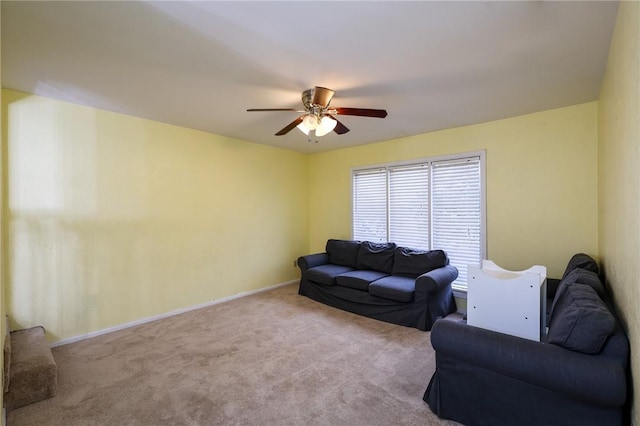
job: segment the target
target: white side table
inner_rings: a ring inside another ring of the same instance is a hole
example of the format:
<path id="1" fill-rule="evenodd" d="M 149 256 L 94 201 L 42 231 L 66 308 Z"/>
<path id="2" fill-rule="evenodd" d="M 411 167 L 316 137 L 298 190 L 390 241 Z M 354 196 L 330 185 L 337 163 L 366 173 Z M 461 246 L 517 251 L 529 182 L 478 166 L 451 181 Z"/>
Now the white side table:
<path id="1" fill-rule="evenodd" d="M 467 309 L 467 324 L 536 341 L 540 341 L 546 330 L 546 267 L 537 265 L 523 271 L 512 271 L 501 268 L 492 261 L 484 260 L 481 268 L 468 266 Z"/>

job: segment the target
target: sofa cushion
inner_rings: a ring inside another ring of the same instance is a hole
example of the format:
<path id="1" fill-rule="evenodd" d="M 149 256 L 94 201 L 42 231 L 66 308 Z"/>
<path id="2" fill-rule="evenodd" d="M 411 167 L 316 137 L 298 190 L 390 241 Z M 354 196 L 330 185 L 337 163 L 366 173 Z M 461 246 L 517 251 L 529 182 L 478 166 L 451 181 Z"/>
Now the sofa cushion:
<path id="1" fill-rule="evenodd" d="M 592 258 L 588 255 L 583 253 L 580 253 L 573 255 L 569 262 L 562 277 L 563 280 L 573 269 L 580 268 L 590 271 L 595 272 L 597 275 L 599 272 L 599 268 L 597 262 Z"/>
<path id="2" fill-rule="evenodd" d="M 604 295 L 604 288 L 597 274 L 594 272 L 581 268 L 576 268 L 569 272 L 565 278 L 560 281 L 556 294 L 550 307 L 549 313 L 552 313 L 556 305 L 560 291 L 563 287 L 573 285 L 587 285 L 593 288 L 601 299 Z"/>
<path id="3" fill-rule="evenodd" d="M 367 270 L 355 270 L 341 274 L 336 277 L 336 284 L 340 286 L 352 288 L 367 291 L 370 283 L 384 277 L 389 276 L 386 273 L 377 271 Z"/>
<path id="4" fill-rule="evenodd" d="M 387 243 L 377 243 L 366 241 L 361 243 L 358 251 L 357 262 L 357 269 L 365 269 L 383 272 L 389 274 L 392 272 L 395 249 L 397 248 L 396 244 L 391 242 Z"/>
<path id="5" fill-rule="evenodd" d="M 395 251 L 393 264 L 392 275 L 400 275 L 415 278 L 422 274 L 447 265 L 448 259 L 446 253 L 441 250 L 431 250 L 431 251 L 415 249 L 404 247 L 397 247 Z"/>
<path id="6" fill-rule="evenodd" d="M 547 342 L 561 346 L 574 351 L 593 354 L 599 353 L 607 338 L 615 331 L 615 319 L 593 288 L 587 285 L 564 285 L 559 291 L 558 289 L 557 302 L 551 316 L 549 327 Z"/>
<path id="7" fill-rule="evenodd" d="M 353 270 L 354 269 L 347 266 L 336 265 L 332 264 L 326 264 L 311 268 L 305 271 L 305 278 L 310 281 L 320 284 L 327 285 L 336 285 L 335 277 L 339 275 Z"/>
<path id="8" fill-rule="evenodd" d="M 584 284 L 588 285 L 594 289 L 598 295 L 602 298 L 604 295 L 604 288 L 600 278 L 597 273 L 592 271 L 581 268 L 574 268 L 562 281 L 561 279 L 560 285 L 564 284 L 571 284 L 575 283 Z"/>
<path id="9" fill-rule="evenodd" d="M 400 302 L 413 302 L 415 291 L 415 279 L 413 278 L 400 276 L 388 276 L 372 282 L 369 286 L 369 293 L 375 296 Z"/>
<path id="10" fill-rule="evenodd" d="M 326 246 L 326 251 L 329 257 L 329 263 L 337 265 L 347 266 L 352 268 L 356 268 L 357 262 L 357 258 L 360 245 L 359 241 L 328 239 Z"/>

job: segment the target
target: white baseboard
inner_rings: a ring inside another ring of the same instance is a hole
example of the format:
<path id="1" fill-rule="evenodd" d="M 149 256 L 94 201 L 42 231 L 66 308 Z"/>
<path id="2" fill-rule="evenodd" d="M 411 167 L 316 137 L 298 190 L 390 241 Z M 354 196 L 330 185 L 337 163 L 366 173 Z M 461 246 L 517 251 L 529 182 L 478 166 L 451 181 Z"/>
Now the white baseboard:
<path id="1" fill-rule="evenodd" d="M 94 337 L 113 332 L 136 326 L 165 318 L 204 308 L 208 307 L 240 298 L 256 294 L 299 282 L 299 279 L 286 282 L 255 290 L 245 292 L 193 306 L 150 317 L 145 318 L 112 327 L 81 335 L 65 339 L 60 340 L 51 344 L 50 347 L 55 347 L 73 343 Z"/>

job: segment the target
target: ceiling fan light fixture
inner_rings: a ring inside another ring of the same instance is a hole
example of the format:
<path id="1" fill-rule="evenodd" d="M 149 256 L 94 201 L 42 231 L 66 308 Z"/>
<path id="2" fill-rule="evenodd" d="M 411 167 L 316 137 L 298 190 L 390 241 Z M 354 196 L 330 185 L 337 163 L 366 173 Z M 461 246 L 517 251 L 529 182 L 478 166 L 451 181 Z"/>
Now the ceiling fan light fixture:
<path id="1" fill-rule="evenodd" d="M 301 124 L 307 129 L 310 130 L 314 130 L 318 127 L 319 123 L 318 117 L 313 114 L 309 114 L 304 117 L 304 118 Z"/>
<path id="2" fill-rule="evenodd" d="M 316 129 L 316 136 L 320 137 L 325 135 L 333 131 L 337 124 L 337 121 L 329 116 L 323 116 L 318 127 Z"/>
<path id="3" fill-rule="evenodd" d="M 306 135 L 308 136 L 310 131 L 304 124 L 302 121 L 301 123 L 296 126 L 298 129 Z"/>

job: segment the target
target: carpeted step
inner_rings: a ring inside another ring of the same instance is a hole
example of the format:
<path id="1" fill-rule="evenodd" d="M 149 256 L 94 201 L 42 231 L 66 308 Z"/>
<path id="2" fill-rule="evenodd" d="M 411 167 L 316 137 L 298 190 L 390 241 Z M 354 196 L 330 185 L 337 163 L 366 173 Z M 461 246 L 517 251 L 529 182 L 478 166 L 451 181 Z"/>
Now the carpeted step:
<path id="1" fill-rule="evenodd" d="M 50 348 L 45 336 L 44 328 L 39 326 L 27 329 L 12 331 L 10 335 L 10 359 L 8 391 L 4 396 L 4 404 L 7 410 L 14 409 L 52 397 L 57 393 L 57 367 Z"/>

